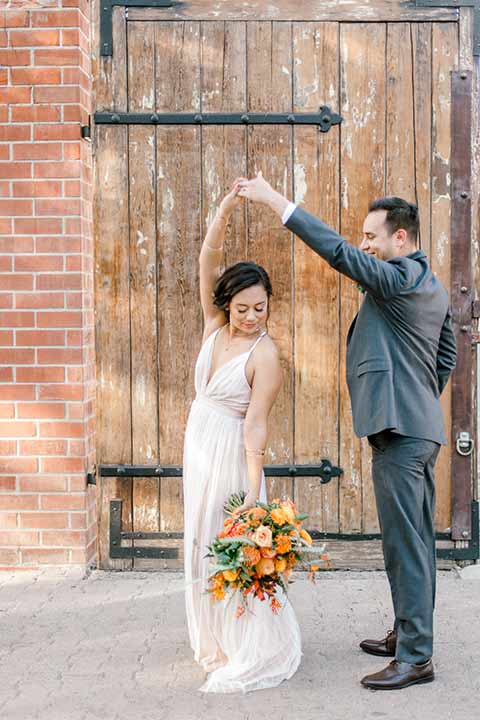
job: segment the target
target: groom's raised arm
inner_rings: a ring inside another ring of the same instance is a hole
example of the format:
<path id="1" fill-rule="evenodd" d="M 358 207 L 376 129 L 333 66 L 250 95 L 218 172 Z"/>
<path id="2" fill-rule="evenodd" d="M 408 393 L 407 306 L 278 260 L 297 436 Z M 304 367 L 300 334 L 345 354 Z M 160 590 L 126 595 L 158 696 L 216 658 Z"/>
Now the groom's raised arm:
<path id="1" fill-rule="evenodd" d="M 295 206 L 279 193 L 275 191 L 260 173 L 252 180 L 239 182 L 241 189 L 238 194 L 252 201 L 268 205 L 282 220 L 287 227 L 330 264 L 332 268 L 356 281 L 378 298 L 389 299 L 414 286 L 421 272 L 419 264 L 404 257 L 395 258 L 387 262 L 367 254 L 349 243 L 330 227 L 317 218 L 301 208 Z"/>
<path id="2" fill-rule="evenodd" d="M 376 296 L 383 299 L 389 299 L 412 287 L 420 274 L 420 269 L 418 264 L 404 257 L 395 258 L 387 262 L 371 256 L 349 243 L 330 227 L 317 218 L 301 208 L 296 207 L 285 223 L 286 227 L 298 236 L 313 250 L 328 262 L 332 268 L 358 282 L 366 289 Z"/>

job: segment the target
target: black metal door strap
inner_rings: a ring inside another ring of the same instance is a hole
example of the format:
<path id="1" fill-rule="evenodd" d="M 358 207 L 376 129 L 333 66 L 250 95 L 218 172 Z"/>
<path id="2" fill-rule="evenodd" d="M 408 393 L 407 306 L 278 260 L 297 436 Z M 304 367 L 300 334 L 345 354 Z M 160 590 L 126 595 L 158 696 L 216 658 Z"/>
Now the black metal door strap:
<path id="1" fill-rule="evenodd" d="M 418 7 L 445 7 L 464 8 L 468 7 L 473 8 L 473 55 L 478 57 L 480 54 L 480 4 L 479 0 L 415 0 L 415 5 Z"/>
<path id="2" fill-rule="evenodd" d="M 94 118 L 96 124 L 133 125 L 242 125 L 246 126 L 255 125 L 316 125 L 322 133 L 328 132 L 333 125 L 339 125 L 343 120 L 341 116 L 334 112 L 327 106 L 321 106 L 318 112 L 302 113 L 254 113 L 250 112 L 234 113 L 161 113 L 99 112 L 95 113 Z"/>
<path id="3" fill-rule="evenodd" d="M 112 15 L 114 6 L 131 7 L 161 7 L 166 8 L 171 7 L 175 3 L 171 0 L 100 0 L 100 54 L 103 56 L 111 56 L 113 53 L 113 32 Z"/>
<path id="4" fill-rule="evenodd" d="M 320 477 L 321 484 L 328 483 L 334 477 L 338 477 L 343 473 L 343 469 L 335 466 L 327 459 L 322 459 L 320 464 L 290 465 L 266 465 L 264 468 L 265 475 L 271 477 Z M 98 472 L 101 477 L 182 477 L 183 473 L 183 467 L 174 465 L 124 465 L 107 464 L 98 466 Z"/>
<path id="5" fill-rule="evenodd" d="M 144 547 L 121 547 L 122 540 L 183 540 L 183 532 L 122 532 L 121 526 L 122 508 L 122 499 L 110 500 L 110 557 L 115 558 L 124 558 L 139 557 L 165 559 L 178 558 L 178 548 Z M 321 485 L 329 482 L 332 477 L 338 477 L 344 472 L 341 468 L 333 466 L 328 459 L 322 459 L 321 465 L 264 466 L 265 475 L 271 477 L 319 477 Z M 100 465 L 97 473 L 102 477 L 146 478 L 151 477 L 182 477 L 182 466 Z M 437 558 L 449 560 L 472 560 L 480 558 L 479 502 L 475 500 L 472 504 L 472 538 L 468 543 L 468 547 L 462 548 L 451 547 L 437 549 Z M 381 540 L 380 533 L 337 533 L 308 530 L 314 540 L 358 541 Z M 451 535 L 447 532 L 437 532 L 436 541 L 451 541 Z"/>

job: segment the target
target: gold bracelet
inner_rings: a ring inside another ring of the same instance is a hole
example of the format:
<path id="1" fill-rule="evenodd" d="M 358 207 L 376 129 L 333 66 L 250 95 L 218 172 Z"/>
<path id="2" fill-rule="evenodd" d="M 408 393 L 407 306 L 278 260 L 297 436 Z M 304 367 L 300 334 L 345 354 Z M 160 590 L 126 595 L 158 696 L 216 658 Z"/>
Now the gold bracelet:
<path id="1" fill-rule="evenodd" d="M 245 450 L 246 454 L 250 454 L 254 455 L 263 456 L 265 455 L 265 449 L 252 449 L 246 448 Z"/>

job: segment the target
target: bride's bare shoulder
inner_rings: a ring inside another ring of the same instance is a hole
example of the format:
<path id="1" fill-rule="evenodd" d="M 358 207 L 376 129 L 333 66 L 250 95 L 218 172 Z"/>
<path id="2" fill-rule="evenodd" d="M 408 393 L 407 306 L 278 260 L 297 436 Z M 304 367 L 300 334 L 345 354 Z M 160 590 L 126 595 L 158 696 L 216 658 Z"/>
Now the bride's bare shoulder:
<path id="1" fill-rule="evenodd" d="M 272 338 L 267 334 L 260 339 L 253 353 L 255 364 L 260 363 L 263 365 L 267 365 L 271 367 L 280 365 L 280 354 L 278 346 Z"/>

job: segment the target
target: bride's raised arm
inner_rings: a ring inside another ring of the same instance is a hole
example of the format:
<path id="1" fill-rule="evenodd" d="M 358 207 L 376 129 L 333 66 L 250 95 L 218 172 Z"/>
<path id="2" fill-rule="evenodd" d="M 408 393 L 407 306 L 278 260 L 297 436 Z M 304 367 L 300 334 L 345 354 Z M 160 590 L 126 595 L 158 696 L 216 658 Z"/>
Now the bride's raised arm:
<path id="1" fill-rule="evenodd" d="M 225 324 L 225 313 L 213 304 L 213 291 L 217 280 L 221 272 L 225 234 L 227 224 L 233 211 L 243 201 L 238 195 L 238 188 L 235 181 L 232 189 L 222 201 L 213 220 L 210 224 L 202 246 L 199 258 L 200 276 L 200 291 L 201 303 L 204 319 L 204 340 L 217 328 Z"/>

